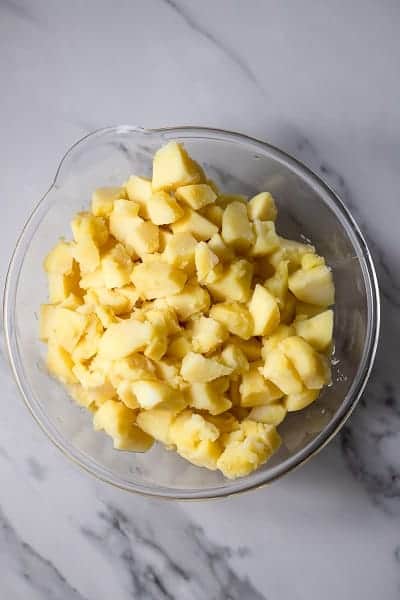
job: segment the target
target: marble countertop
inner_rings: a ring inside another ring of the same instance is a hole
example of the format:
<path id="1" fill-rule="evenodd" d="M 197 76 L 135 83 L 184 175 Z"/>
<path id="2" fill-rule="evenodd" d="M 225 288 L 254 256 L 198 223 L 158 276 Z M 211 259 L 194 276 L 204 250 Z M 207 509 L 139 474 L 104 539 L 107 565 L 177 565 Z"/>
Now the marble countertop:
<path id="1" fill-rule="evenodd" d="M 400 596 L 400 401 L 399 350 L 400 326 L 399 155 L 400 121 L 399 115 L 400 5 L 394 0 L 275 2 L 271 0 L 206 0 L 90 1 L 4 0 L 0 1 L 0 129 L 1 135 L 0 192 L 4 215 L 1 223 L 0 260 L 2 283 L 15 239 L 31 209 L 47 188 L 62 154 L 75 140 L 91 130 L 111 124 L 128 123 L 149 126 L 196 124 L 238 130 L 275 143 L 308 164 L 336 188 L 359 222 L 374 252 L 382 293 L 382 337 L 375 368 L 363 399 L 342 433 L 310 463 L 268 488 L 230 499 L 195 503 L 167 503 L 129 495 L 92 479 L 62 456 L 34 423 L 17 392 L 2 350 L 1 357 L 2 399 L 0 445 L 0 597 L 5 600 L 205 599 L 210 600 L 357 600 L 397 600 Z"/>

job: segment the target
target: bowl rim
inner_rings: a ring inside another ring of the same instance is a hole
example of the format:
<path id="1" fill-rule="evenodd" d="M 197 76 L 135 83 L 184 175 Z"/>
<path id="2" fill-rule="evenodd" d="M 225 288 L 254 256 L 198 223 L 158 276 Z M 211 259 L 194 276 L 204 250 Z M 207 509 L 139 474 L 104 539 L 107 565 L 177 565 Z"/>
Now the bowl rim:
<path id="1" fill-rule="evenodd" d="M 214 128 L 191 126 L 148 128 L 123 125 L 97 129 L 83 136 L 70 146 L 61 159 L 50 187 L 34 207 L 18 238 L 8 266 L 3 297 L 3 317 L 5 338 L 8 358 L 17 386 L 28 409 L 45 434 L 62 453 L 94 477 L 123 490 L 161 499 L 192 500 L 210 499 L 230 496 L 263 487 L 302 465 L 314 456 L 328 444 L 344 425 L 354 410 L 364 390 L 371 372 L 377 351 L 380 327 L 380 301 L 378 280 L 371 253 L 357 223 L 336 192 L 318 175 L 300 160 L 272 144 L 241 133 Z M 81 144 L 95 137 L 112 134 L 131 134 L 135 133 L 161 136 L 167 139 L 184 138 L 228 141 L 239 144 L 249 145 L 284 161 L 287 166 L 306 176 L 329 196 L 335 208 L 353 236 L 352 243 L 357 243 L 368 298 L 369 318 L 366 338 L 360 363 L 352 384 L 333 417 L 317 436 L 298 451 L 268 472 L 254 472 L 249 476 L 237 479 L 228 487 L 212 487 L 201 490 L 174 490 L 165 487 L 165 491 L 154 490 L 145 485 L 133 484 L 129 481 L 119 481 L 95 463 L 89 465 L 90 457 L 85 458 L 82 451 L 77 451 L 58 440 L 49 423 L 45 424 L 30 401 L 29 390 L 25 385 L 18 366 L 19 356 L 14 324 L 15 298 L 24 257 L 21 253 L 23 246 L 30 243 L 34 234 L 31 227 L 49 195 L 57 185 L 57 181 L 68 158 Z"/>

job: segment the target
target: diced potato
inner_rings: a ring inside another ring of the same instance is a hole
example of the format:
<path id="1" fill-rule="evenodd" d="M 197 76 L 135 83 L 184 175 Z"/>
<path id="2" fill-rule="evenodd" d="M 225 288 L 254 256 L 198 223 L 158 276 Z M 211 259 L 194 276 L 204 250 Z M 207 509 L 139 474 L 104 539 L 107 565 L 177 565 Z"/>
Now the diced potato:
<path id="1" fill-rule="evenodd" d="M 293 273 L 289 279 L 289 288 L 296 298 L 304 302 L 315 305 L 324 306 L 331 306 L 334 302 L 334 288 L 332 274 L 327 266 L 321 265 L 308 270 L 300 269 Z"/>
<path id="2" fill-rule="evenodd" d="M 280 245 L 279 237 L 277 235 L 275 231 L 275 224 L 271 221 L 264 221 L 256 220 L 253 225 L 254 229 L 255 240 L 250 249 L 250 255 L 255 257 L 266 256 L 272 253 L 278 249 Z"/>
<path id="3" fill-rule="evenodd" d="M 253 319 L 246 307 L 236 302 L 222 302 L 224 303 L 214 304 L 210 310 L 210 316 L 221 323 L 227 328 L 229 332 L 245 340 L 250 338 L 252 334 L 254 326 Z"/>
<path id="4" fill-rule="evenodd" d="M 210 204 L 201 209 L 201 214 L 210 221 L 216 225 L 219 229 L 222 227 L 223 211 L 222 207 L 214 204 Z"/>
<path id="5" fill-rule="evenodd" d="M 165 408 L 153 408 L 153 409 L 141 411 L 137 416 L 136 421 L 138 426 L 145 432 L 158 441 L 163 442 L 167 447 L 171 444 L 169 436 L 169 429 L 176 415 L 176 410 Z"/>
<path id="6" fill-rule="evenodd" d="M 122 402 L 129 408 L 135 410 L 141 408 L 132 389 L 132 382 L 125 380 L 123 380 L 118 383 L 117 390 L 118 399 Z"/>
<path id="7" fill-rule="evenodd" d="M 277 214 L 277 210 L 275 202 L 273 196 L 268 192 L 261 192 L 249 200 L 248 205 L 248 213 L 251 220 L 254 221 L 258 220 L 263 221 L 275 221 Z"/>
<path id="8" fill-rule="evenodd" d="M 57 312 L 58 307 L 52 304 L 42 304 L 40 308 L 39 325 L 39 336 L 42 341 L 46 342 L 50 338 L 54 337 L 54 330 Z"/>
<path id="9" fill-rule="evenodd" d="M 182 396 L 182 394 L 171 387 L 165 382 L 161 381 L 139 380 L 131 383 L 132 390 L 141 408 L 146 409 L 151 409 L 157 407 L 173 408 L 177 411 L 181 410 L 185 405 L 185 402 Z"/>
<path id="10" fill-rule="evenodd" d="M 84 274 L 81 278 L 79 282 L 79 287 L 86 290 L 92 288 L 105 288 L 105 281 L 103 272 L 101 268 L 97 268 L 94 272 Z"/>
<path id="11" fill-rule="evenodd" d="M 196 210 L 200 209 L 216 201 L 217 196 L 210 186 L 206 184 L 195 184 L 193 185 L 188 185 L 177 188 L 175 194 L 177 199 L 183 202 L 193 209 Z"/>
<path id="12" fill-rule="evenodd" d="M 92 195 L 92 199 L 91 208 L 92 212 L 95 216 L 104 217 L 109 217 L 113 209 L 114 201 L 118 199 L 122 199 L 126 198 L 126 190 L 122 187 L 103 187 L 95 190 Z"/>
<path id="13" fill-rule="evenodd" d="M 147 263 L 142 263 L 135 266 L 131 276 L 132 281 L 140 294 L 147 299 L 161 298 L 169 296 L 173 294 L 178 294 L 184 287 L 187 277 L 186 273 L 160 260 Z"/>
<path id="14" fill-rule="evenodd" d="M 295 316 L 296 306 L 297 302 L 295 296 L 290 292 L 288 292 L 284 303 L 280 305 L 280 319 L 281 323 L 286 324 L 291 324 Z"/>
<path id="15" fill-rule="evenodd" d="M 198 282 L 204 282 L 209 274 L 219 262 L 217 255 L 212 252 L 208 245 L 204 242 L 200 242 L 196 245 L 195 252 L 195 263 L 197 274 Z"/>
<path id="16" fill-rule="evenodd" d="M 308 270 L 318 266 L 325 265 L 325 259 L 321 256 L 318 255 L 314 253 L 307 253 L 302 255 L 301 260 L 301 267 L 306 270 Z"/>
<path id="17" fill-rule="evenodd" d="M 325 369 L 320 357 L 316 351 L 302 338 L 298 336 L 292 336 L 282 340 L 279 344 L 279 348 L 291 362 L 305 385 L 309 389 L 321 389 L 326 382 L 327 384 Z"/>
<path id="18" fill-rule="evenodd" d="M 255 421 L 245 420 L 240 424 L 240 428 L 227 435 L 227 439 L 225 443 L 225 448 L 217 462 L 217 466 L 227 478 L 234 478 L 247 475 L 265 462 L 271 455 L 275 451 L 279 448 L 281 441 L 280 437 L 274 426 L 253 422 Z"/>
<path id="19" fill-rule="evenodd" d="M 194 351 L 200 353 L 206 353 L 214 350 L 224 342 L 228 337 L 228 332 L 225 326 L 212 318 L 203 316 L 202 316 L 194 321 L 192 335 L 192 346 Z"/>
<path id="20" fill-rule="evenodd" d="M 112 309 L 115 314 L 123 314 L 128 312 L 130 304 L 129 299 L 125 295 L 120 293 L 120 287 L 116 290 L 113 289 L 101 288 L 100 287 L 95 289 L 88 292 L 87 296 L 93 297 L 94 304 L 99 304 L 103 307 Z"/>
<path id="21" fill-rule="evenodd" d="M 230 409 L 233 403 L 224 394 L 224 393 L 229 385 L 229 381 L 222 381 L 222 385 L 219 379 L 206 383 L 192 383 L 187 393 L 189 400 L 189 405 L 195 409 L 208 411 L 212 415 L 218 415 Z"/>
<path id="22" fill-rule="evenodd" d="M 224 211 L 222 223 L 222 237 L 225 243 L 240 251 L 245 250 L 254 242 L 254 232 L 248 217 L 246 206 L 241 202 L 235 201 L 229 204 L 228 204 Z"/>
<path id="23" fill-rule="evenodd" d="M 142 219 L 138 214 L 140 206 L 132 201 L 119 200 L 114 203 L 114 209 L 110 216 L 110 231 L 116 239 L 125 245 L 127 251 L 133 258 L 157 251 L 159 246 L 159 231 L 157 225 Z"/>
<path id="24" fill-rule="evenodd" d="M 164 225 L 173 223 L 183 216 L 183 212 L 184 212 L 177 202 L 175 198 L 166 192 L 161 190 L 161 191 L 153 193 L 147 205 L 147 209 L 150 220 L 157 225 Z"/>
<path id="25" fill-rule="evenodd" d="M 253 407 L 248 416 L 248 419 L 251 420 L 275 426 L 276 427 L 283 421 L 287 413 L 287 408 L 283 404 L 277 403 L 261 406 Z"/>
<path id="26" fill-rule="evenodd" d="M 279 307 L 283 307 L 286 301 L 288 289 L 288 267 L 286 261 L 282 261 L 277 267 L 274 275 L 266 280 L 264 284 L 266 288 L 277 300 Z"/>
<path id="27" fill-rule="evenodd" d="M 55 273 L 48 273 L 49 299 L 51 303 L 57 303 L 65 301 L 72 293 L 79 296 L 81 291 L 79 285 L 79 269 L 75 263 L 71 274 L 66 275 Z"/>
<path id="28" fill-rule="evenodd" d="M 144 218 L 148 218 L 149 217 L 147 209 L 147 205 L 149 201 L 152 194 L 152 184 L 150 179 L 144 177 L 134 176 L 130 176 L 126 184 L 127 193 L 129 200 L 133 201 L 139 205 L 139 215 Z"/>
<path id="29" fill-rule="evenodd" d="M 301 410 L 309 405 L 316 400 L 320 393 L 320 389 L 304 389 L 303 391 L 297 394 L 291 394 L 286 397 L 283 402 L 285 407 L 288 412 L 291 412 Z"/>
<path id="30" fill-rule="evenodd" d="M 234 202 L 238 202 L 242 204 L 246 207 L 247 207 L 248 201 L 247 197 L 243 195 L 237 194 L 218 194 L 218 196 L 216 200 L 216 204 L 224 209 L 229 205 L 233 203 Z"/>
<path id="31" fill-rule="evenodd" d="M 85 315 L 77 313 L 76 311 L 61 307 L 57 307 L 55 311 L 51 315 L 51 322 L 52 330 L 50 336 L 56 343 L 70 353 L 71 353 L 84 333 L 88 323 L 88 317 Z"/>
<path id="32" fill-rule="evenodd" d="M 199 415 L 187 410 L 180 414 L 173 422 L 170 428 L 169 435 L 171 442 L 175 444 L 179 454 L 197 466 L 204 466 L 214 471 L 217 467 L 217 461 L 222 452 L 222 448 L 218 442 L 219 432 L 215 426 Z"/>
<path id="33" fill-rule="evenodd" d="M 190 232 L 179 232 L 178 233 L 172 234 L 167 241 L 163 254 L 163 258 L 170 264 L 175 267 L 186 270 L 189 273 L 194 273 L 195 267 L 195 250 L 197 243 L 197 241 Z"/>
<path id="34" fill-rule="evenodd" d="M 162 227 L 159 227 L 159 244 L 158 251 L 159 253 L 163 253 L 167 247 L 168 241 L 172 238 L 173 234 L 167 228 L 163 229 Z"/>
<path id="35" fill-rule="evenodd" d="M 262 352 L 261 350 L 262 357 L 265 361 L 269 352 L 277 347 L 280 342 L 287 337 L 295 335 L 295 330 L 293 326 L 283 325 L 285 324 L 280 324 L 275 330 L 273 334 L 263 338 L 262 343 Z"/>
<path id="36" fill-rule="evenodd" d="M 312 317 L 323 312 L 324 312 L 325 308 L 320 306 L 306 303 L 305 302 L 297 301 L 295 311 L 296 316 L 296 320 L 304 319 L 305 318 Z"/>
<path id="37" fill-rule="evenodd" d="M 297 321 L 293 324 L 297 335 L 302 337 L 318 351 L 325 351 L 329 346 L 331 344 L 333 332 L 333 310 L 328 310 L 308 319 Z"/>
<path id="38" fill-rule="evenodd" d="M 280 316 L 278 305 L 275 299 L 266 288 L 259 284 L 256 284 L 249 306 L 249 311 L 253 318 L 254 326 L 253 335 L 260 336 L 270 335 L 276 328 L 279 324 Z"/>
<path id="39" fill-rule="evenodd" d="M 122 359 L 112 360 L 104 359 L 101 355 L 97 354 L 91 366 L 105 373 L 116 388 L 122 380 L 131 382 L 139 380 L 152 380 L 156 379 L 156 367 L 151 360 L 139 353 L 134 353 Z"/>
<path id="40" fill-rule="evenodd" d="M 102 385 L 95 388 L 86 389 L 79 384 L 73 384 L 68 386 L 68 390 L 74 400 L 80 405 L 91 410 L 99 406 L 108 400 L 112 400 L 116 398 L 115 388 L 108 382 L 106 382 Z"/>
<path id="41" fill-rule="evenodd" d="M 128 253 L 123 245 L 119 243 L 109 250 L 101 259 L 101 266 L 106 287 L 109 288 L 121 287 L 130 283 L 130 276 L 132 269 L 132 261 Z"/>
<path id="42" fill-rule="evenodd" d="M 246 355 L 243 351 L 238 344 L 231 343 L 226 345 L 221 354 L 221 360 L 224 364 L 233 369 L 232 374 L 243 374 L 249 370 L 249 363 Z"/>
<path id="43" fill-rule="evenodd" d="M 168 335 L 174 335 L 181 332 L 181 328 L 177 318 L 177 315 L 175 311 L 168 303 L 166 299 L 159 299 L 149 302 L 150 306 L 145 308 L 145 315 L 146 319 L 153 323 L 156 322 L 162 321 L 165 326 Z"/>
<path id="44" fill-rule="evenodd" d="M 241 406 L 247 407 L 251 407 L 269 404 L 283 397 L 284 393 L 275 385 L 270 381 L 267 380 L 262 376 L 257 367 L 252 367 L 248 372 L 243 374 L 242 381 L 239 390 L 241 397 Z"/>
<path id="45" fill-rule="evenodd" d="M 109 400 L 101 405 L 96 412 L 93 419 L 93 423 L 95 431 L 104 430 L 113 440 L 113 444 L 115 449 L 132 451 L 137 452 L 144 452 L 150 449 L 153 443 L 154 439 L 136 426 L 135 422 L 137 414 L 122 403 L 113 400 Z"/>
<path id="46" fill-rule="evenodd" d="M 121 295 L 125 296 L 128 302 L 128 311 L 132 311 L 135 305 L 139 298 L 139 294 L 133 285 L 134 284 L 129 284 L 123 286 L 118 289 L 118 293 Z"/>
<path id="47" fill-rule="evenodd" d="M 207 291 L 199 285 L 191 284 L 187 284 L 180 293 L 177 293 L 173 295 L 168 295 L 166 299 L 169 305 L 174 308 L 178 317 L 181 321 L 185 321 L 194 315 L 198 314 L 198 313 L 207 311 L 210 305 L 210 297 Z"/>
<path id="48" fill-rule="evenodd" d="M 75 376 L 84 389 L 96 388 L 100 386 L 104 385 L 106 380 L 104 372 L 94 370 L 82 363 L 75 363 L 72 371 Z"/>
<path id="49" fill-rule="evenodd" d="M 208 241 L 214 234 L 218 233 L 218 228 L 210 221 L 198 213 L 190 209 L 186 209 L 182 218 L 171 224 L 172 233 L 185 232 L 190 232 L 198 241 Z"/>
<path id="50" fill-rule="evenodd" d="M 220 277 L 215 282 L 207 282 L 207 287 L 215 300 L 222 300 L 242 302 L 247 302 L 251 294 L 251 287 L 253 272 L 253 267 L 251 263 L 244 259 L 240 259 L 233 262 L 225 269 Z"/>
<path id="51" fill-rule="evenodd" d="M 63 384 L 72 384 L 77 383 L 77 379 L 72 370 L 74 365 L 74 364 L 70 355 L 67 351 L 56 343 L 49 340 L 46 360 L 46 364 L 49 371 L 59 379 Z"/>
<path id="52" fill-rule="evenodd" d="M 100 340 L 103 333 L 103 327 L 98 317 L 94 314 L 89 314 L 87 317 L 87 322 L 84 333 L 72 351 L 72 357 L 75 363 L 87 360 L 93 357 L 97 352 Z"/>
<path id="53" fill-rule="evenodd" d="M 273 349 L 267 354 L 263 371 L 264 377 L 273 383 L 286 394 L 296 394 L 303 391 L 303 383 L 291 362 L 282 351 L 278 348 Z"/>
<path id="54" fill-rule="evenodd" d="M 236 256 L 232 248 L 226 245 L 219 233 L 215 233 L 208 242 L 208 245 L 212 251 L 216 254 L 221 261 L 227 262 L 232 260 Z"/>
<path id="55" fill-rule="evenodd" d="M 104 357 L 114 360 L 126 357 L 134 352 L 144 349 L 150 340 L 152 331 L 151 325 L 148 322 L 142 323 L 134 319 L 129 319 L 110 325 L 101 338 L 99 345 L 98 353 Z"/>
<path id="56" fill-rule="evenodd" d="M 206 383 L 215 379 L 228 375 L 232 372 L 231 368 L 212 358 L 205 358 L 200 354 L 191 352 L 183 358 L 181 368 L 181 374 L 185 380 L 191 383 Z"/>
<path id="57" fill-rule="evenodd" d="M 166 352 L 168 347 L 168 328 L 161 312 L 159 311 L 149 311 L 146 315 L 147 320 L 151 322 L 151 330 L 150 339 L 145 349 L 144 354 L 154 360 L 160 360 Z"/>
<path id="58" fill-rule="evenodd" d="M 74 293 L 70 293 L 59 305 L 60 307 L 67 308 L 73 310 L 75 310 L 81 307 L 83 303 L 83 301 L 82 297 Z"/>
<path id="59" fill-rule="evenodd" d="M 153 169 L 152 186 L 153 190 L 174 190 L 182 186 L 200 183 L 203 179 L 201 171 L 194 161 L 188 155 L 182 145 L 176 142 L 169 142 L 155 153 L 153 161 Z"/>
<path id="60" fill-rule="evenodd" d="M 72 243 L 61 241 L 49 252 L 44 261 L 44 268 L 47 273 L 55 273 L 61 275 L 70 275 L 73 271 L 73 261 L 74 263 L 73 253 L 74 247 Z"/>
<path id="61" fill-rule="evenodd" d="M 289 266 L 289 270 L 291 271 L 300 267 L 302 258 L 306 254 L 315 253 L 315 248 L 311 244 L 307 244 L 293 240 L 287 239 L 280 236 L 280 243 L 281 247 L 284 252 L 284 256 L 287 261 L 288 259 Z"/>
<path id="62" fill-rule="evenodd" d="M 100 265 L 100 248 L 104 245 L 108 238 L 109 234 L 105 221 L 102 217 L 97 217 L 89 213 L 79 213 L 74 219 L 71 224 L 74 236 L 76 242 L 73 253 L 75 259 L 79 264 L 81 271 L 89 273 L 94 271 Z"/>

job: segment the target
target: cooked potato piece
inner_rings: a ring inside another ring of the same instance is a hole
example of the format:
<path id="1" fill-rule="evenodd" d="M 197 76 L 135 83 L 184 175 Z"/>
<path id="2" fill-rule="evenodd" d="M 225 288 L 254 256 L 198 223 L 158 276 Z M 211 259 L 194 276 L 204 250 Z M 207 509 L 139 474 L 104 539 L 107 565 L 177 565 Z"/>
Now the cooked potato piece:
<path id="1" fill-rule="evenodd" d="M 52 330 L 49 337 L 68 352 L 71 353 L 84 333 L 88 323 L 88 317 L 85 315 L 77 313 L 76 311 L 61 307 L 57 307 L 51 316 L 51 326 Z"/>
<path id="2" fill-rule="evenodd" d="M 248 217 L 246 206 L 241 202 L 235 201 L 229 204 L 228 204 L 224 211 L 222 223 L 222 236 L 225 243 L 240 251 L 245 250 L 254 242 L 254 232 Z"/>
<path id="3" fill-rule="evenodd" d="M 251 407 L 269 404 L 283 397 L 284 393 L 271 382 L 267 380 L 262 376 L 257 367 L 252 367 L 248 372 L 243 374 L 242 381 L 239 390 L 241 397 L 241 406 L 247 407 Z"/>
<path id="4" fill-rule="evenodd" d="M 197 277 L 199 282 L 204 282 L 207 278 L 210 273 L 219 262 L 218 256 L 212 252 L 208 245 L 204 242 L 200 242 L 196 245 L 195 252 L 195 264 L 197 273 Z"/>
<path id="5" fill-rule="evenodd" d="M 145 452 L 152 446 L 154 439 L 135 425 L 136 413 L 122 403 L 113 400 L 109 400 L 101 405 L 96 412 L 93 419 L 93 423 L 95 431 L 104 430 L 113 440 L 114 448 L 121 450 L 128 450 L 138 452 Z"/>
<path id="6" fill-rule="evenodd" d="M 252 362 L 257 361 L 261 358 L 261 354 L 262 346 L 261 341 L 254 337 L 247 340 L 245 340 L 239 337 L 232 335 L 229 339 L 231 343 L 240 349 L 244 353 L 248 360 Z"/>
<path id="7" fill-rule="evenodd" d="M 110 288 L 121 287 L 130 283 L 130 275 L 133 267 L 131 258 L 123 245 L 118 243 L 107 252 L 101 259 L 101 267 L 106 288 Z"/>
<path id="8" fill-rule="evenodd" d="M 167 356 L 176 359 L 180 360 L 184 358 L 184 356 L 193 350 L 193 346 L 187 336 L 181 335 L 171 340 L 167 350 Z"/>
<path id="9" fill-rule="evenodd" d="M 254 324 L 253 335 L 260 336 L 270 335 L 276 328 L 279 324 L 280 316 L 278 305 L 274 297 L 261 284 L 256 284 L 253 295 L 249 304 L 249 309 L 251 316 L 252 314 Z"/>
<path id="10" fill-rule="evenodd" d="M 250 338 L 254 328 L 253 318 L 247 308 L 236 302 L 222 302 L 224 303 L 214 304 L 210 310 L 210 316 L 221 323 L 227 328 L 229 332 L 245 340 Z"/>
<path id="11" fill-rule="evenodd" d="M 302 337 L 318 351 L 325 351 L 329 346 L 331 344 L 333 332 L 333 310 L 328 310 L 308 319 L 297 321 L 293 324 L 297 335 Z"/>
<path id="12" fill-rule="evenodd" d="M 261 350 L 262 357 L 265 361 L 269 352 L 277 347 L 280 342 L 287 337 L 295 335 L 295 330 L 293 326 L 283 325 L 285 324 L 280 324 L 275 330 L 273 334 L 265 337 L 263 337 L 262 344 L 262 352 Z"/>
<path id="13" fill-rule="evenodd" d="M 257 406 L 252 409 L 249 414 L 247 418 L 251 420 L 275 426 L 276 427 L 283 421 L 287 413 L 287 410 L 285 406 L 279 403 L 276 403 L 263 406 Z"/>
<path id="14" fill-rule="evenodd" d="M 212 236 L 208 242 L 208 245 L 212 251 L 216 254 L 221 261 L 227 262 L 232 260 L 236 256 L 232 248 L 226 245 L 219 233 L 217 233 Z"/>
<path id="15" fill-rule="evenodd" d="M 272 253 L 278 249 L 280 245 L 279 238 L 275 231 L 275 224 L 271 221 L 264 221 L 256 220 L 254 223 L 254 230 L 255 240 L 250 249 L 250 255 L 255 257 L 266 256 Z"/>
<path id="16" fill-rule="evenodd" d="M 315 305 L 324 306 L 331 306 L 334 302 L 334 288 L 332 274 L 327 266 L 321 265 L 308 270 L 300 269 L 293 273 L 289 279 L 289 288 L 296 298 L 304 302 Z"/>
<path id="17" fill-rule="evenodd" d="M 300 267 L 301 265 L 302 257 L 306 254 L 315 253 L 315 248 L 311 244 L 307 244 L 293 240 L 285 239 L 287 238 L 280 237 L 280 244 L 284 254 L 284 258 L 287 260 L 291 271 Z"/>
<path id="18" fill-rule="evenodd" d="M 167 241 L 163 254 L 163 258 L 170 264 L 178 268 L 184 269 L 188 273 L 194 273 L 195 267 L 195 250 L 197 245 L 197 241 L 190 232 L 179 232 L 174 234 L 171 234 Z"/>
<path id="19" fill-rule="evenodd" d="M 61 241 L 49 252 L 44 261 L 44 268 L 47 273 L 55 273 L 61 275 L 70 275 L 73 271 L 74 255 L 73 257 L 74 247 L 72 243 Z"/>
<path id="20" fill-rule="evenodd" d="M 132 318 L 131 319 L 122 321 L 118 323 L 111 324 L 104 333 L 99 344 L 99 354 L 106 358 L 114 360 L 126 357 L 135 352 L 144 349 L 150 340 L 152 332 L 151 326 L 148 322 L 142 323 Z"/>
<path id="21" fill-rule="evenodd" d="M 200 209 L 205 206 L 215 202 L 217 195 L 208 184 L 195 184 L 193 185 L 188 185 L 177 188 L 175 194 L 177 199 L 183 202 L 193 209 L 196 210 Z"/>
<path id="22" fill-rule="evenodd" d="M 269 278 L 265 281 L 265 287 L 277 300 L 279 307 L 283 307 L 286 301 L 288 290 L 288 267 L 286 261 L 282 261 L 277 267 L 274 275 Z"/>
<path id="23" fill-rule="evenodd" d="M 216 225 L 219 229 L 222 227 L 223 211 L 222 207 L 214 204 L 210 204 L 201 209 L 201 214 L 210 221 Z"/>
<path id="24" fill-rule="evenodd" d="M 196 314 L 207 311 L 210 305 L 210 297 L 207 290 L 196 284 L 187 284 L 182 290 L 182 291 L 173 295 L 168 295 L 166 298 L 167 303 L 175 310 L 180 320 L 185 321 Z"/>
<path id="25" fill-rule="evenodd" d="M 171 443 L 169 433 L 170 426 L 175 418 L 177 412 L 173 409 L 167 408 L 155 408 L 147 410 L 139 412 L 136 419 L 137 425 L 145 432 L 158 441 L 162 442 L 168 447 Z"/>
<path id="26" fill-rule="evenodd" d="M 164 191 L 161 191 L 153 193 L 147 204 L 147 209 L 150 220 L 157 225 L 165 225 L 173 223 L 183 216 L 183 212 L 184 212 L 177 202 L 175 198 Z"/>
<path id="27" fill-rule="evenodd" d="M 141 408 L 146 409 L 151 409 L 157 407 L 174 408 L 178 410 L 182 409 L 185 404 L 184 400 L 181 394 L 168 385 L 167 383 L 162 381 L 139 380 L 131 383 L 132 390 Z"/>
<path id="28" fill-rule="evenodd" d="M 92 212 L 95 216 L 104 217 L 109 217 L 113 209 L 114 201 L 118 199 L 126 199 L 126 190 L 122 187 L 103 187 L 95 190 L 92 195 L 92 199 L 91 208 Z"/>
<path id="29" fill-rule="evenodd" d="M 184 287 L 187 277 L 185 273 L 160 260 L 156 260 L 148 263 L 142 263 L 135 266 L 132 273 L 131 278 L 133 283 L 141 295 L 146 299 L 163 298 L 173 294 L 178 294 Z"/>
<path id="30" fill-rule="evenodd" d="M 247 260 L 242 259 L 232 262 L 215 281 L 207 281 L 206 284 L 214 299 L 219 300 L 235 301 L 240 302 L 245 302 L 249 300 L 251 293 L 251 287 L 253 271 L 253 266 Z"/>
<path id="31" fill-rule="evenodd" d="M 208 241 L 214 234 L 218 233 L 218 229 L 216 225 L 198 213 L 190 209 L 186 209 L 182 218 L 172 224 L 171 227 L 173 233 L 184 232 L 190 232 L 198 241 Z"/>
<path id="32" fill-rule="evenodd" d="M 163 190 L 174 190 L 182 186 L 200 183 L 203 179 L 201 171 L 194 161 L 188 155 L 182 145 L 176 142 L 169 142 L 155 153 L 153 161 L 153 168 L 152 187 L 154 191 Z"/>
<path id="33" fill-rule="evenodd" d="M 278 347 L 291 362 L 305 385 L 309 389 L 318 389 L 322 388 L 324 384 L 328 383 L 324 366 L 320 357 L 316 351 L 302 338 L 298 336 L 291 336 L 281 341 Z"/>
<path id="34" fill-rule="evenodd" d="M 192 383 L 187 393 L 190 406 L 198 410 L 208 411 L 212 415 L 218 415 L 230 409 L 233 403 L 223 394 L 226 392 L 229 385 L 229 381 L 223 378 L 222 381 L 218 379 L 211 382 L 203 383 Z"/>
<path id="35" fill-rule="evenodd" d="M 246 355 L 243 351 L 238 344 L 231 343 L 227 344 L 221 353 L 221 360 L 224 364 L 233 369 L 232 373 L 241 374 L 246 373 L 249 369 L 249 363 Z"/>
<path id="36" fill-rule="evenodd" d="M 77 379 L 72 370 L 74 365 L 74 364 L 70 355 L 67 351 L 56 343 L 49 340 L 46 360 L 46 364 L 49 371 L 59 379 L 63 384 L 70 384 L 77 383 Z"/>
<path id="37" fill-rule="evenodd" d="M 185 380 L 191 383 L 205 383 L 230 374 L 233 369 L 212 358 L 205 358 L 200 354 L 191 352 L 182 359 L 181 374 Z"/>
<path id="38" fill-rule="evenodd" d="M 197 414 L 193 414 L 190 410 L 186 410 L 177 417 L 170 426 L 169 433 L 169 438 L 176 447 L 179 454 L 197 466 L 204 466 L 212 470 L 217 469 L 217 461 L 222 452 L 222 448 L 218 442 L 219 430 L 213 424 Z"/>
<path id="39" fill-rule="evenodd" d="M 316 400 L 319 395 L 320 391 L 319 389 L 305 389 L 301 392 L 296 394 L 290 394 L 285 397 L 283 403 L 287 411 L 290 412 L 300 410 L 306 407 Z"/>
<path id="40" fill-rule="evenodd" d="M 225 326 L 210 317 L 201 316 L 200 318 L 195 320 L 193 324 L 192 337 L 192 346 L 195 352 L 202 353 L 206 353 L 214 350 L 224 342 L 228 337 L 228 332 Z"/>
<path id="41" fill-rule="evenodd" d="M 261 192 L 249 200 L 248 205 L 248 213 L 251 220 L 254 221 L 258 220 L 263 221 L 275 221 L 277 214 L 277 210 L 275 202 L 273 196 L 268 192 Z"/>
<path id="42" fill-rule="evenodd" d="M 144 218 L 148 218 L 149 216 L 147 208 L 148 203 L 152 194 L 152 184 L 150 179 L 144 177 L 136 176 L 130 176 L 126 184 L 127 193 L 129 200 L 133 201 L 139 205 L 139 215 Z"/>
<path id="43" fill-rule="evenodd" d="M 286 394 L 296 394 L 303 391 L 304 387 L 299 375 L 292 364 L 279 347 L 272 350 L 267 354 L 263 371 L 264 377 L 273 383 Z"/>

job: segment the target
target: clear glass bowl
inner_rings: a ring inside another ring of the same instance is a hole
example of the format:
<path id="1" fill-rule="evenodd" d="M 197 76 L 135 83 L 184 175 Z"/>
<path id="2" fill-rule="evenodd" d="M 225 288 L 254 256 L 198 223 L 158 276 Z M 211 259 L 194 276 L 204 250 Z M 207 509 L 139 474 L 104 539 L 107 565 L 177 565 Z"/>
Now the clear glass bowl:
<path id="1" fill-rule="evenodd" d="M 334 192 L 305 166 L 275 147 L 239 134 L 212 129 L 189 127 L 148 130 L 122 126 L 94 132 L 73 145 L 63 158 L 52 185 L 27 222 L 12 257 L 6 284 L 4 308 L 5 333 L 12 369 L 27 406 L 52 441 L 68 456 L 98 478 L 126 490 L 162 497 L 185 499 L 195 499 L 225 496 L 260 486 L 280 477 L 305 461 L 323 447 L 342 426 L 354 408 L 364 388 L 375 356 L 379 330 L 379 293 L 373 263 L 365 241 L 352 217 Z M 280 428 L 285 443 L 273 459 L 251 475 L 234 481 L 227 480 L 220 473 L 194 467 L 157 443 L 147 454 L 135 454 L 113 450 L 110 437 L 92 430 L 90 413 L 73 403 L 62 386 L 49 376 L 44 365 L 45 346 L 38 341 L 38 309 L 47 296 L 46 279 L 42 269 L 43 258 L 60 236 L 70 237 L 69 223 L 73 213 L 87 208 L 92 190 L 99 186 L 118 185 L 133 173 L 151 175 L 151 155 L 162 144 L 171 139 L 179 140 L 225 191 L 250 195 L 262 190 L 270 190 L 276 198 L 279 206 L 278 230 L 284 236 L 300 240 L 307 238 L 313 242 L 332 268 L 336 287 L 333 381 L 317 402 L 304 411 L 290 414 Z"/>

